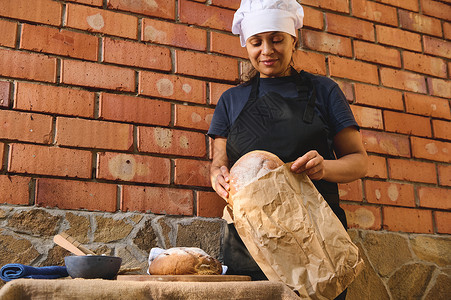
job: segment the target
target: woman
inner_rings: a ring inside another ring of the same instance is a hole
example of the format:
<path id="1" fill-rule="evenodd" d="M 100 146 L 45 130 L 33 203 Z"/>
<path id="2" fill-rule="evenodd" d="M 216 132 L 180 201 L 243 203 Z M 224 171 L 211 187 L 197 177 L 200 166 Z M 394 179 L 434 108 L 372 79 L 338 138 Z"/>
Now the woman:
<path id="1" fill-rule="evenodd" d="M 303 8 L 294 0 L 247 0 L 243 0 L 234 17 L 232 32 L 240 35 L 241 45 L 246 47 L 250 61 L 257 73 L 249 82 L 227 90 L 220 98 L 213 117 L 208 134 L 214 138 L 214 151 L 211 169 L 211 179 L 214 190 L 227 202 L 229 187 L 229 168 L 243 155 L 253 150 L 264 150 L 274 153 L 285 162 L 294 161 L 290 170 L 296 173 L 305 172 L 313 182 L 345 227 L 347 226 L 344 212 L 339 206 L 337 183 L 349 182 L 365 176 L 367 167 L 367 155 L 362 143 L 359 128 L 353 116 L 348 103 L 338 85 L 329 78 L 313 75 L 303 71 L 299 73 L 291 67 L 292 60 L 297 41 L 296 30 L 302 26 L 303 16 Z M 246 274 L 257 280 L 266 278 L 248 252 L 238 235 L 232 223 L 229 223 L 226 231 L 224 245 L 224 262 L 229 268 L 228 274 Z"/>

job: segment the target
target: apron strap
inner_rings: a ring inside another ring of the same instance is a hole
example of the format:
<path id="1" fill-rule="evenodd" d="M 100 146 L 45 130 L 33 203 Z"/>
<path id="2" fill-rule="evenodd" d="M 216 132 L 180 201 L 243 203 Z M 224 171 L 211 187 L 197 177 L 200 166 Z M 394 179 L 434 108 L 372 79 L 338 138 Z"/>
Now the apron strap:
<path id="1" fill-rule="evenodd" d="M 251 92 L 249 97 L 248 102 L 252 102 L 256 100 L 258 96 L 258 91 L 260 80 L 260 73 L 257 72 L 257 73 L 253 79 L 252 80 L 251 86 L 252 86 Z"/>
<path id="2" fill-rule="evenodd" d="M 311 89 L 311 93 L 305 110 L 304 112 L 303 121 L 309 124 L 313 122 L 314 115 L 315 113 L 314 108 L 315 110 L 316 96 L 316 90 L 315 86 L 314 86 L 311 78 L 302 71 L 299 73 L 295 71 L 300 79 L 305 79 L 307 86 Z"/>

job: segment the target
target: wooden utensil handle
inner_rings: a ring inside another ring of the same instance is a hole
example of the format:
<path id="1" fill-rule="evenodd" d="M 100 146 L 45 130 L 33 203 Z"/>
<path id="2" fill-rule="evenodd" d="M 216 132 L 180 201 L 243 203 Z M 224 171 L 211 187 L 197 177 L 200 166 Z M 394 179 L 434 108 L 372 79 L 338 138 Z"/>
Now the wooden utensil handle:
<path id="1" fill-rule="evenodd" d="M 97 254 L 95 253 L 89 249 L 85 247 L 79 242 L 69 235 L 67 233 L 63 232 L 59 234 L 61 235 L 61 236 L 71 243 L 76 247 L 82 251 L 86 254 L 90 254 L 95 255 Z"/>
<path id="2" fill-rule="evenodd" d="M 89 254 L 96 255 L 94 252 L 86 248 L 73 238 L 66 233 L 62 232 L 54 237 L 54 242 L 65 249 L 76 255 L 85 255 Z"/>

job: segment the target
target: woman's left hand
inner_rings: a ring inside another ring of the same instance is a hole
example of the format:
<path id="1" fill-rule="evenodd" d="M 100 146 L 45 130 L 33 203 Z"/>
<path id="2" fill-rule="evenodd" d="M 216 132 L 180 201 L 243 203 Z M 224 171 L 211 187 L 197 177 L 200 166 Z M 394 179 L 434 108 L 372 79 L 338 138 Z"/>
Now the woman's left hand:
<path id="1" fill-rule="evenodd" d="M 319 180 L 323 178 L 325 174 L 324 163 L 324 158 L 315 150 L 311 150 L 305 154 L 294 161 L 291 167 L 291 171 L 295 173 L 300 173 L 305 172 L 308 177 L 313 180 Z"/>

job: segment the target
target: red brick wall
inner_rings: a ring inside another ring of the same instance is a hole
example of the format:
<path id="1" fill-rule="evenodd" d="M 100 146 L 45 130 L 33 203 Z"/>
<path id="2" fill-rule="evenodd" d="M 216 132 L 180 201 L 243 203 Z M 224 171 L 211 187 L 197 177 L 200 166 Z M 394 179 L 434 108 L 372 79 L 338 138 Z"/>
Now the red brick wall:
<path id="1" fill-rule="evenodd" d="M 238 0 L 213 0 L 209 1 L 169 0 L 142 1 L 122 0 L 4 0 L 0 7 L 0 204 L 108 211 L 136 211 L 175 215 L 219 217 L 224 203 L 209 187 L 208 169 L 211 157 L 211 141 L 205 136 L 215 105 L 222 91 L 238 82 L 241 70 L 246 67 L 246 53 L 230 30 L 234 11 L 240 5 Z M 339 186 L 350 227 L 365 229 L 447 234 L 451 234 L 451 109 L 451 6 L 449 1 L 417 0 L 304 0 L 305 26 L 301 31 L 301 48 L 295 55 L 296 68 L 331 77 L 341 85 L 362 128 L 362 137 L 370 156 L 370 167 L 367 178 Z"/>

